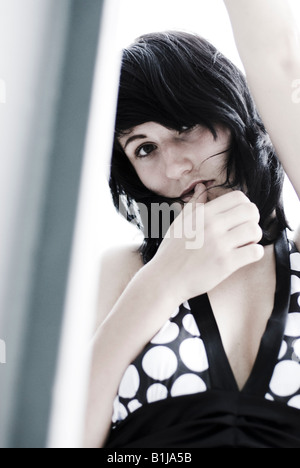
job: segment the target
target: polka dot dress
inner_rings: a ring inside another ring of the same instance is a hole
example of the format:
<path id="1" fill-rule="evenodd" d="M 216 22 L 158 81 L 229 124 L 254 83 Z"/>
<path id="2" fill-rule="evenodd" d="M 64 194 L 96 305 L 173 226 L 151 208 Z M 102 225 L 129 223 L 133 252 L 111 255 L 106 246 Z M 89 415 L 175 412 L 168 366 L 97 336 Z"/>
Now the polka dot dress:
<path id="1" fill-rule="evenodd" d="M 190 306 L 191 301 L 181 305 L 141 353 L 127 369 L 121 381 L 117 395 L 114 401 L 114 408 L 112 422 L 112 430 L 129 416 L 143 406 L 167 399 L 188 395 L 204 393 L 214 388 L 215 382 L 212 377 L 214 373 L 219 375 L 223 372 L 220 363 L 216 363 L 212 354 L 208 354 L 207 344 L 217 338 L 208 339 L 208 334 L 202 335 L 206 329 L 207 322 L 199 325 L 199 317 L 206 314 L 197 314 L 197 323 Z M 283 325 L 283 336 L 278 356 L 271 373 L 271 377 L 267 382 L 269 389 L 262 394 L 262 398 L 271 401 L 276 401 L 300 410 L 300 255 L 294 244 L 290 242 L 290 257 L 291 281 L 288 314 Z M 268 356 L 264 356 L 265 362 L 269 361 Z"/>
<path id="2" fill-rule="evenodd" d="M 191 313 L 189 303 L 185 302 L 173 315 L 146 347 L 139 357 L 128 367 L 121 381 L 117 397 L 114 402 L 114 409 L 113 420 L 114 426 L 140 407 L 146 403 L 151 403 L 172 397 L 197 393 L 206 391 L 210 384 L 208 370 L 209 366 L 204 344 L 194 317 Z"/>
<path id="3" fill-rule="evenodd" d="M 277 363 L 275 366 L 270 385 L 270 391 L 265 395 L 266 399 L 274 401 L 280 401 L 285 403 L 289 406 L 300 409 L 300 317 L 300 255 L 293 243 L 290 243 L 291 288 L 290 309 L 287 318 L 283 338 Z"/>

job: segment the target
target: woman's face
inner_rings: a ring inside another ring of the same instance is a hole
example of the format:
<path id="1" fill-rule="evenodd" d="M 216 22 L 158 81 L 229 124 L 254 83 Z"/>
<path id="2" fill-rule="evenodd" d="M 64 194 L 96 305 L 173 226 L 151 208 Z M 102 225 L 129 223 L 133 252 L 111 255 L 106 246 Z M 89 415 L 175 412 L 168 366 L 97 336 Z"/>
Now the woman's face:
<path id="1" fill-rule="evenodd" d="M 204 183 L 208 190 L 207 200 L 209 201 L 225 193 L 228 189 L 221 187 L 213 187 L 222 184 L 226 181 L 226 168 L 231 142 L 231 135 L 229 130 L 220 125 L 216 126 L 217 137 L 216 141 L 211 132 L 205 127 L 198 125 L 190 129 L 183 128 L 181 132 L 169 129 L 154 122 L 149 122 L 134 127 L 131 132 L 118 139 L 121 145 L 143 184 L 150 190 L 161 196 L 169 198 L 181 198 L 187 202 L 192 196 L 195 185 L 200 182 Z"/>

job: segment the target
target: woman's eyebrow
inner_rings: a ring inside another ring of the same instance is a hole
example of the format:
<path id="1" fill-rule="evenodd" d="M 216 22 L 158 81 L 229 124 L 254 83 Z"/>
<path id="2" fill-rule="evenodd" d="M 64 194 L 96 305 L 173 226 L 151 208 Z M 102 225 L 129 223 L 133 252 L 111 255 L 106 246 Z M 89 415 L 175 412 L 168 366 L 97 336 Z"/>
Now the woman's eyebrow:
<path id="1" fill-rule="evenodd" d="M 148 138 L 146 137 L 148 136 L 140 134 L 142 135 L 135 135 L 130 137 L 126 142 L 125 146 L 124 147 L 124 151 L 128 145 L 134 141 L 139 139 L 143 139 Z"/>

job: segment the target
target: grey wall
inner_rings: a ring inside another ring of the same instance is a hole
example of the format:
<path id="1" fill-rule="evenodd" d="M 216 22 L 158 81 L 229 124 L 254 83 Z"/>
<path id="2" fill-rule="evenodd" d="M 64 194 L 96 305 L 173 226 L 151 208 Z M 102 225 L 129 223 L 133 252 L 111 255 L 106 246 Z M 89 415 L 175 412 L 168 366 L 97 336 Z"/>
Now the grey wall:
<path id="1" fill-rule="evenodd" d="M 0 364 L 0 446 L 17 448 L 28 447 L 44 447 L 46 442 L 58 348 L 65 296 L 84 148 L 103 0 L 0 0 L 0 78 L 6 87 L 6 103 L 0 103 L 0 233 L 0 341 L 6 345 L 6 364 Z"/>

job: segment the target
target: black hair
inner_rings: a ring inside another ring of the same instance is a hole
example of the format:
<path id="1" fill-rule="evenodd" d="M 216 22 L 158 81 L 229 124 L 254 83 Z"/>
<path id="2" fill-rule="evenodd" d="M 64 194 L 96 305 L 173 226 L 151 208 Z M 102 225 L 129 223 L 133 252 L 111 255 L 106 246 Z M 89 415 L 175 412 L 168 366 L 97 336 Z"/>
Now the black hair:
<path id="1" fill-rule="evenodd" d="M 191 128 L 199 123 L 209 129 L 216 139 L 215 125 L 220 124 L 231 130 L 232 138 L 231 150 L 227 165 L 227 177 L 226 186 L 236 188 L 247 187 L 247 196 L 257 205 L 261 217 L 260 222 L 263 232 L 262 242 L 264 245 L 275 241 L 281 231 L 288 227 L 283 208 L 282 195 L 284 172 L 256 108 L 243 74 L 236 66 L 205 39 L 195 34 L 168 31 L 141 36 L 134 44 L 127 48 L 123 52 L 115 130 L 115 139 L 111 163 L 110 188 L 116 209 L 120 208 L 120 196 L 126 196 L 124 216 L 130 221 L 139 216 L 137 203 L 143 203 L 151 209 L 151 203 L 174 202 L 163 198 L 150 191 L 143 185 L 117 139 L 136 126 L 148 122 L 156 122 L 168 128 L 180 131 L 184 127 Z M 145 238 L 141 251 L 144 262 L 149 261 L 155 254 L 162 239 L 161 235 L 159 239 Z"/>

